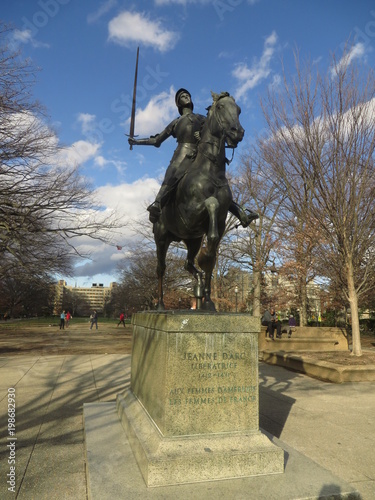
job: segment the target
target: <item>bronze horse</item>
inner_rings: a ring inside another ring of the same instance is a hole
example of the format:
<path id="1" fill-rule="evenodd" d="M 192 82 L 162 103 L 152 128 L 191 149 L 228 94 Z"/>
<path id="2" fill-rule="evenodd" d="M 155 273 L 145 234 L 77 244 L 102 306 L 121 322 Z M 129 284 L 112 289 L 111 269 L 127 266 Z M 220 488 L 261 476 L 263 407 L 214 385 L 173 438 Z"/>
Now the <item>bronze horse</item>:
<path id="1" fill-rule="evenodd" d="M 218 247 L 224 232 L 228 209 L 232 201 L 232 193 L 225 175 L 226 167 L 225 146 L 235 148 L 244 137 L 244 130 L 239 121 L 240 108 L 229 94 L 225 92 L 219 94 L 212 93 L 213 103 L 208 110 L 207 116 L 202 129 L 195 159 L 185 158 L 186 166 L 186 173 L 179 183 L 173 198 L 163 209 L 159 220 L 153 224 L 154 237 L 157 249 L 158 303 L 158 310 L 164 310 L 163 293 L 163 282 L 166 266 L 166 255 L 171 242 L 183 241 L 187 248 L 187 257 L 185 267 L 198 281 L 199 288 L 201 288 L 202 273 L 196 269 L 194 262 L 198 253 L 198 264 L 204 272 L 204 283 L 202 309 L 215 311 L 215 306 L 211 299 L 211 279 L 216 260 Z M 202 248 L 202 242 L 205 235 L 207 239 L 206 246 Z"/>

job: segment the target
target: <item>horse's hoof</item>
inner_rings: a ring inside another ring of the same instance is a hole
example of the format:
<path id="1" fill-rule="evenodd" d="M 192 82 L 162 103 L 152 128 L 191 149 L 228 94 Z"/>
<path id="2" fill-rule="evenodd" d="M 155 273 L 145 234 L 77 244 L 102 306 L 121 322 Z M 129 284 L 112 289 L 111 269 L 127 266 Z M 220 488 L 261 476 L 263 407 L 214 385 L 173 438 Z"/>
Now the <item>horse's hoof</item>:
<path id="1" fill-rule="evenodd" d="M 202 304 L 201 310 L 209 311 L 214 312 L 216 312 L 215 304 L 210 300 L 211 301 L 204 301 Z"/>

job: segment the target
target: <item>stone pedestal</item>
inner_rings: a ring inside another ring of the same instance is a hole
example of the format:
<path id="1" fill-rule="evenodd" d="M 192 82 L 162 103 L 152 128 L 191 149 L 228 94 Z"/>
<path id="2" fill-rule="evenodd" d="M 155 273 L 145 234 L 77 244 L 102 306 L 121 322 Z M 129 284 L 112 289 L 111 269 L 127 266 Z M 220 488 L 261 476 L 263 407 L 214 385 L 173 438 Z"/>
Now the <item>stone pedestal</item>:
<path id="1" fill-rule="evenodd" d="M 284 469 L 284 454 L 282 449 L 275 446 L 259 429 L 258 370 L 258 337 L 260 330 L 259 319 L 246 315 L 174 311 L 162 313 L 157 312 L 137 313 L 133 319 L 133 340 L 131 378 L 131 389 L 117 398 L 118 413 L 147 486 L 157 486 L 268 474 L 282 473 Z"/>

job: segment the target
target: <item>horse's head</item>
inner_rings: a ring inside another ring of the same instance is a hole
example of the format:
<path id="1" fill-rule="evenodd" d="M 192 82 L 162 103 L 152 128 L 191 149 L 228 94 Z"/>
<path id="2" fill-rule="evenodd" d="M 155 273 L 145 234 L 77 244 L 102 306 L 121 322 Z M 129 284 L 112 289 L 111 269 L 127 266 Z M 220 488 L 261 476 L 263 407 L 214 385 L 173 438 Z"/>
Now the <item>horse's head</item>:
<path id="1" fill-rule="evenodd" d="M 233 97 L 226 92 L 222 92 L 218 94 L 211 92 L 213 99 L 213 103 L 208 113 L 217 120 L 216 121 L 218 128 L 218 132 L 224 135 L 226 143 L 230 147 L 235 148 L 243 138 L 244 134 L 244 130 L 239 120 L 239 116 L 241 112 L 240 108 L 236 103 Z"/>

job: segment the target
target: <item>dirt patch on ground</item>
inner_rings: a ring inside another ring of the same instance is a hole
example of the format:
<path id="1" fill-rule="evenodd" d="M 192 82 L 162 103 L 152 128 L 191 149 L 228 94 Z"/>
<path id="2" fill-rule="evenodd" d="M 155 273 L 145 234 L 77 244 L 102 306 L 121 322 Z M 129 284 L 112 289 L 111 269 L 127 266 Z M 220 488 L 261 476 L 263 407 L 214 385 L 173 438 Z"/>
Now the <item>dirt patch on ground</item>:
<path id="1" fill-rule="evenodd" d="M 0 328 L 0 355 L 32 355 L 43 356 L 52 355 L 111 354 L 127 354 L 131 353 L 132 332 L 130 325 L 118 327 L 115 325 L 99 324 L 99 329 L 90 330 L 88 324 L 71 325 L 68 329 L 60 330 L 58 326 L 42 326 L 36 327 L 30 326 L 14 327 Z"/>

